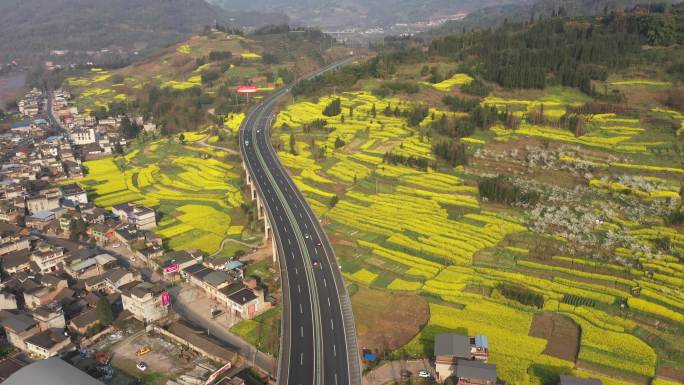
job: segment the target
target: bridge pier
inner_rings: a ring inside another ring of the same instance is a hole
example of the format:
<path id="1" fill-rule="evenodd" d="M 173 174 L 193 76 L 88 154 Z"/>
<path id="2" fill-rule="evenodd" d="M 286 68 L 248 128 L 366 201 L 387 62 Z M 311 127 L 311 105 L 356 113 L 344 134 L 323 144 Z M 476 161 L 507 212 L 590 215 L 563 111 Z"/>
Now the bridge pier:
<path id="1" fill-rule="evenodd" d="M 250 192 L 250 196 L 252 200 L 256 200 L 257 216 L 257 220 L 263 220 L 264 224 L 264 245 L 270 237 L 272 246 L 273 263 L 277 262 L 277 246 L 272 231 L 272 227 L 264 205 L 260 197 L 257 192 L 256 185 L 249 172 L 243 160 L 242 164 L 245 171 L 245 178 L 246 184 L 249 188 Z"/>

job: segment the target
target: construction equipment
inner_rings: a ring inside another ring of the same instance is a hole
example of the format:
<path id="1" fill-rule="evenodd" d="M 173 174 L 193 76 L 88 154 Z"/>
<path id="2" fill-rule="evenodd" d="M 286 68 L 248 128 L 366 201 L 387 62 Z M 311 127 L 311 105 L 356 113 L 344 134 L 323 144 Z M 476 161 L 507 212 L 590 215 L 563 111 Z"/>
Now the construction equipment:
<path id="1" fill-rule="evenodd" d="M 151 347 L 147 346 L 143 346 L 145 347 L 142 347 L 138 350 L 136 352 L 136 356 L 142 356 L 152 351 Z"/>

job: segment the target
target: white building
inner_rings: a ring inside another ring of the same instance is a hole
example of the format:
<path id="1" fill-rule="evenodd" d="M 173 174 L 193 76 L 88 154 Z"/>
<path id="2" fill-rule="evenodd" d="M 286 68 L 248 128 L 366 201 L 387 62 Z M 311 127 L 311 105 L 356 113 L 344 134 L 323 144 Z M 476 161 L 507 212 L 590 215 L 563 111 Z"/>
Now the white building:
<path id="1" fill-rule="evenodd" d="M 94 128 L 93 130 L 92 128 L 89 129 L 83 129 L 75 130 L 70 134 L 70 138 L 74 145 L 84 145 L 97 142 Z"/>
<path id="2" fill-rule="evenodd" d="M 123 204 L 112 206 L 112 213 L 119 218 L 120 221 L 133 225 L 140 230 L 147 230 L 156 228 L 156 214 L 154 210 L 144 206 L 131 203 L 127 203 Z"/>

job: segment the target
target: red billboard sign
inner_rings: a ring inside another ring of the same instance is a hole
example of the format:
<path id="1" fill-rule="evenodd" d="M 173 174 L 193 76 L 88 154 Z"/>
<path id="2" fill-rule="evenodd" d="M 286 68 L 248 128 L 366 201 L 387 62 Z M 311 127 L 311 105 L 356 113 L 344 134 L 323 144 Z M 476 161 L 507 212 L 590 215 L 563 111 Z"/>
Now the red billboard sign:
<path id="1" fill-rule="evenodd" d="M 163 306 L 168 306 L 170 303 L 170 293 L 168 292 L 163 292 L 161 295 L 161 301 Z"/>
<path id="2" fill-rule="evenodd" d="M 244 86 L 238 86 L 237 89 L 237 93 L 242 94 L 249 94 L 256 93 L 258 92 L 258 88 L 255 86 L 248 86 L 242 85 Z"/>

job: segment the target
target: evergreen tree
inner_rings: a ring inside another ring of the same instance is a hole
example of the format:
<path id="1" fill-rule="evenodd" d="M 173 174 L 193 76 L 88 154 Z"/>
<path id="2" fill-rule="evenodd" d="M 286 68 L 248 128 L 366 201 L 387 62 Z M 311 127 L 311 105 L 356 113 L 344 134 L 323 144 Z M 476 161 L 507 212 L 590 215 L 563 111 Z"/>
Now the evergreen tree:
<path id="1" fill-rule="evenodd" d="M 101 298 L 97 303 L 96 307 L 96 311 L 98 318 L 103 325 L 107 326 L 113 323 L 114 319 L 112 308 L 109 302 L 106 298 Z"/>

